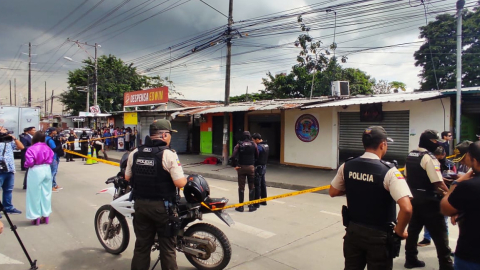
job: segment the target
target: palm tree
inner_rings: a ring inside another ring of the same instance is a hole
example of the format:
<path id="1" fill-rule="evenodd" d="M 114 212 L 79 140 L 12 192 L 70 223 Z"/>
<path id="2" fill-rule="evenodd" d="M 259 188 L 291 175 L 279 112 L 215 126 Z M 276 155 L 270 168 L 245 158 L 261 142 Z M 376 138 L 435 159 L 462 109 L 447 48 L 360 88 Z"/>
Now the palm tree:
<path id="1" fill-rule="evenodd" d="M 401 82 L 395 81 L 393 81 L 389 83 L 390 88 L 393 89 L 394 93 L 398 93 L 398 91 L 399 89 L 403 91 L 406 91 L 406 84 Z"/>

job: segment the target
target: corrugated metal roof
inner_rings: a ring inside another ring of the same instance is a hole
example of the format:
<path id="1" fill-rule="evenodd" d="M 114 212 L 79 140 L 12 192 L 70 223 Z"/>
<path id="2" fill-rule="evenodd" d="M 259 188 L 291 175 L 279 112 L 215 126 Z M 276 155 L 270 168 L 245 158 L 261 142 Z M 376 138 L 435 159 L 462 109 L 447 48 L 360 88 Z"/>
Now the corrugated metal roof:
<path id="1" fill-rule="evenodd" d="M 476 86 L 478 87 L 463 87 L 462 89 L 462 93 L 476 92 L 480 92 L 480 86 Z M 441 90 L 442 93 L 448 95 L 455 94 L 457 91 L 457 89 L 448 89 L 446 90 Z"/>
<path id="2" fill-rule="evenodd" d="M 352 97 L 344 99 L 327 102 L 321 104 L 309 105 L 301 107 L 307 109 L 312 108 L 331 107 L 346 106 L 364 104 L 380 103 L 399 102 L 419 100 L 429 99 L 439 97 L 443 94 L 439 91 L 426 91 L 424 92 L 416 92 L 404 93 L 386 94 L 369 96 L 359 97 Z"/>

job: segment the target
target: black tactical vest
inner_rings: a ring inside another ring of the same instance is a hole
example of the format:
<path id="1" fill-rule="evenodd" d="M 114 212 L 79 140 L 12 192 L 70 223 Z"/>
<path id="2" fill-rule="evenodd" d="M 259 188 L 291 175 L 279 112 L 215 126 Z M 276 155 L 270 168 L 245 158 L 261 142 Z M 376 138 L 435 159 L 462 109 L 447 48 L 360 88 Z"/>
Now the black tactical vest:
<path id="1" fill-rule="evenodd" d="M 80 135 L 80 136 L 79 140 L 83 142 L 81 142 L 82 145 L 86 145 L 88 144 L 88 140 L 89 138 L 88 134 L 84 135 Z"/>
<path id="2" fill-rule="evenodd" d="M 159 201 L 162 200 L 173 202 L 176 200 L 176 188 L 170 173 L 163 168 L 162 161 L 164 151 L 171 151 L 165 146 L 160 147 L 156 146 L 147 146 L 143 145 L 143 146 L 138 147 L 138 152 L 134 154 L 132 173 L 133 171 L 133 177 L 134 199 L 143 199 Z"/>
<path id="3" fill-rule="evenodd" d="M 355 223 L 382 230 L 386 230 L 389 223 L 396 221 L 396 203 L 384 186 L 384 179 L 386 174 L 394 165 L 379 160 L 363 158 L 355 158 L 346 162 L 344 166 L 344 174 L 347 202 L 350 220 Z"/>
<path id="4" fill-rule="evenodd" d="M 407 183 L 411 190 L 414 191 L 419 189 L 434 192 L 434 187 L 431 182 L 425 169 L 421 168 L 421 161 L 425 155 L 430 155 L 433 159 L 437 159 L 432 154 L 427 151 L 422 152 L 415 150 L 410 152 L 406 159 Z"/>
<path id="5" fill-rule="evenodd" d="M 238 157 L 239 155 L 238 161 L 239 165 L 254 165 L 255 163 L 255 151 L 256 151 L 254 142 L 252 141 L 241 141 L 239 144 L 239 148 Z"/>
<path id="6" fill-rule="evenodd" d="M 264 142 L 262 142 L 258 144 L 263 150 L 264 151 L 259 151 L 259 157 L 256 162 L 256 165 L 266 165 L 268 160 L 269 152 L 269 145 Z"/>

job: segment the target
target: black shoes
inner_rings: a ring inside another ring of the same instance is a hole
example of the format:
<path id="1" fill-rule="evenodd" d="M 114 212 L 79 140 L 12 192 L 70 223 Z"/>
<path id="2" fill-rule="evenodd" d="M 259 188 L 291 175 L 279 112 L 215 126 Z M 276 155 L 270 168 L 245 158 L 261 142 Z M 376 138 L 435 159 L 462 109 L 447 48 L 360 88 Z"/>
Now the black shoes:
<path id="1" fill-rule="evenodd" d="M 406 260 L 405 264 L 404 265 L 405 268 L 409 269 L 425 267 L 425 262 L 417 259 L 415 260 Z"/>
<path id="2" fill-rule="evenodd" d="M 262 202 L 258 204 L 266 206 L 267 204 L 267 202 Z"/>
<path id="3" fill-rule="evenodd" d="M 249 207 L 249 212 L 253 212 L 257 210 L 257 207 L 256 207 L 252 205 L 247 206 Z"/>
<path id="4" fill-rule="evenodd" d="M 431 244 L 431 240 L 425 239 L 425 238 L 416 245 L 422 247 L 427 246 Z"/>
<path id="5" fill-rule="evenodd" d="M 244 212 L 244 207 L 242 206 L 240 207 L 236 207 L 235 210 L 239 212 Z"/>

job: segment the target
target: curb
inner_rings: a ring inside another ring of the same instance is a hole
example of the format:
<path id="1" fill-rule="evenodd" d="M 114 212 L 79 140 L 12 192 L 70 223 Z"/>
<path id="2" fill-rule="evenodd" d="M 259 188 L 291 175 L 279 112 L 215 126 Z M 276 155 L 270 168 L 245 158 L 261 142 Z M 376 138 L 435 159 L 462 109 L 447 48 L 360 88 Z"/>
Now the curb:
<path id="1" fill-rule="evenodd" d="M 295 184 L 286 183 L 270 181 L 266 181 L 266 186 L 269 187 L 284 189 L 293 190 L 299 191 L 314 188 L 317 186 L 311 186 Z M 203 177 L 210 178 L 221 180 L 235 182 L 239 181 L 238 180 L 237 176 L 232 176 L 224 175 L 216 173 L 203 173 L 201 174 Z M 193 170 L 189 170 L 188 168 L 183 170 L 186 175 L 194 174 L 198 174 L 198 172 Z M 320 191 L 314 192 L 312 193 L 324 194 L 328 194 L 328 190 L 322 190 Z M 120 159 L 112 158 L 110 158 L 109 161 L 118 162 L 120 162 Z"/>

